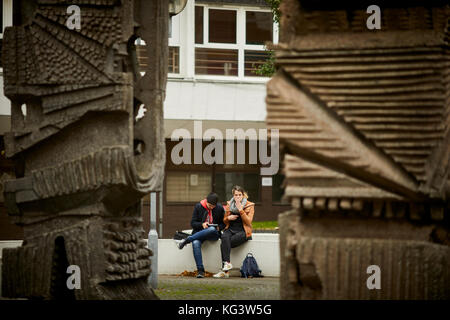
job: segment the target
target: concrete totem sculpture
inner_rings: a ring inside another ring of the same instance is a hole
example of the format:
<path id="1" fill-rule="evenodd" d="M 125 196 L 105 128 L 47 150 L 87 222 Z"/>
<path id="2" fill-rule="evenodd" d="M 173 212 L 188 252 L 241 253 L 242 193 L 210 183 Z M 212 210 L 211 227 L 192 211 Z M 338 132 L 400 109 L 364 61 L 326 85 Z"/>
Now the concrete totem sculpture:
<path id="1" fill-rule="evenodd" d="M 450 176 L 450 94 L 449 31 L 450 7 L 443 1 L 419 2 L 395 1 L 380 7 L 380 29 L 369 28 L 367 7 L 348 1 L 282 0 L 280 42 L 275 48 L 278 72 L 267 85 L 267 125 L 272 128 L 278 128 L 284 155 L 285 194 L 294 209 L 280 216 L 281 248 L 281 296 L 285 299 L 450 299 Z"/>
<path id="2" fill-rule="evenodd" d="M 5 135 L 7 156 L 12 158 L 16 165 L 16 179 L 5 183 L 5 200 L 9 214 L 15 223 L 24 226 L 24 241 L 22 247 L 3 250 L 2 290 L 4 297 L 91 299 L 148 299 L 157 298 L 147 283 L 151 268 L 149 258 L 151 253 L 143 239 L 140 199 L 148 192 L 160 190 L 164 173 L 165 149 L 163 134 L 163 102 L 165 95 L 167 68 L 169 0 L 81 0 L 77 1 L 55 0 L 36 0 L 32 1 L 18 1 L 14 8 L 15 26 L 4 31 L 3 48 L 4 92 L 11 101 L 11 132 Z M 134 43 L 138 37 L 146 42 L 149 58 L 146 70 L 138 70 Z M 76 266 L 80 273 L 80 289 L 70 290 L 66 284 L 68 266 Z M 143 104 L 147 110 L 145 117 L 136 121 L 137 111 Z M 78 13 L 71 25 L 69 19 Z"/>

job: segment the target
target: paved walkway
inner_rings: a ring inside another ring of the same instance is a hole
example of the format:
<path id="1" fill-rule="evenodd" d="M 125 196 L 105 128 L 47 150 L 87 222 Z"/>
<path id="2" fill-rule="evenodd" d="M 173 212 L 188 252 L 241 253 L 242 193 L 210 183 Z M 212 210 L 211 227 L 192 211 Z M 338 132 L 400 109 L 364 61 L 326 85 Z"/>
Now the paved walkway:
<path id="1" fill-rule="evenodd" d="M 155 292 L 161 300 L 280 300 L 279 283 L 279 277 L 274 277 L 254 278 L 248 279 L 237 277 L 231 277 L 227 279 L 205 278 L 199 279 L 192 277 L 173 276 L 163 275 L 159 275 L 158 280 L 158 288 Z"/>
<path id="2" fill-rule="evenodd" d="M 245 279 L 237 276 L 226 279 L 206 278 L 198 279 L 194 277 L 180 276 L 159 275 L 158 280 L 158 288 L 155 292 L 161 300 L 279 300 L 280 296 L 279 287 L 279 277 L 269 277 Z M 0 262 L 0 300 L 5 299 L 1 297 L 1 259 Z"/>

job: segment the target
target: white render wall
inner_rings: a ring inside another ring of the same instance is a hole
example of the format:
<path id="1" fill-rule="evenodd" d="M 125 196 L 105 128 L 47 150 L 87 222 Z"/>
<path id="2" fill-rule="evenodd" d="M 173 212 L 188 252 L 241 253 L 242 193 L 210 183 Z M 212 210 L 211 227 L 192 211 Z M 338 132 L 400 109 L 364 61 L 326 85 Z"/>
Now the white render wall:
<path id="1" fill-rule="evenodd" d="M 234 268 L 240 268 L 244 259 L 248 253 L 252 253 L 256 260 L 264 276 L 280 277 L 280 265 L 279 234 L 253 234 L 253 240 L 248 241 L 240 246 L 231 250 L 231 262 Z M 196 271 L 196 267 L 191 243 L 181 250 L 176 245 L 175 241 L 171 239 L 159 239 L 158 244 L 158 274 L 179 274 L 185 271 Z M 202 251 L 203 263 L 206 271 L 216 273 L 220 271 L 221 265 L 220 240 L 214 242 L 210 241 L 203 242 Z"/>
<path id="2" fill-rule="evenodd" d="M 167 92 L 164 107 L 164 119 L 210 120 L 254 121 L 264 121 L 266 116 L 266 108 L 265 104 L 266 90 L 266 82 L 256 83 L 205 81 L 193 81 L 169 79 L 167 86 Z"/>
<path id="3" fill-rule="evenodd" d="M 10 100 L 4 96 L 3 81 L 3 77 L 0 73 L 0 115 L 10 115 L 11 113 L 11 107 Z"/>

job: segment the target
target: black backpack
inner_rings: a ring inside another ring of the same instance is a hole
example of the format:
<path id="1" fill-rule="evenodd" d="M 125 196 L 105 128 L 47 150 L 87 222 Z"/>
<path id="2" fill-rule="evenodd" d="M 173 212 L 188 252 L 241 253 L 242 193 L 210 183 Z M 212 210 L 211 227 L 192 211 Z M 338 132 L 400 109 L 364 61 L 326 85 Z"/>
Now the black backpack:
<path id="1" fill-rule="evenodd" d="M 261 274 L 262 271 L 259 268 L 255 258 L 254 257 L 252 253 L 248 253 L 246 257 L 243 262 L 242 266 L 240 270 L 241 274 L 241 277 L 249 278 L 256 277 L 264 277 Z"/>

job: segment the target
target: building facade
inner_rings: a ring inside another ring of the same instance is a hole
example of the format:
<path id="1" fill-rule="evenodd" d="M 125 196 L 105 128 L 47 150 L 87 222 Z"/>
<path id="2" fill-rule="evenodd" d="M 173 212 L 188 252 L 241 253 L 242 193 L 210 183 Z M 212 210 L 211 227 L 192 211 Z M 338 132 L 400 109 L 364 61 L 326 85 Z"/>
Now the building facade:
<path id="1" fill-rule="evenodd" d="M 222 204 L 231 198 L 231 187 L 236 184 L 241 185 L 247 190 L 251 201 L 256 203 L 255 221 L 276 220 L 278 213 L 285 211 L 287 205 L 282 200 L 282 181 L 281 168 L 274 174 L 265 174 L 261 168 L 274 164 L 275 158 L 268 165 L 261 153 L 269 155 L 271 147 L 267 140 L 265 96 L 268 78 L 257 74 L 256 69 L 267 60 L 268 52 L 264 46 L 268 42 L 278 43 L 278 26 L 273 21 L 271 12 L 264 0 L 230 0 L 226 1 L 208 0 L 199 1 L 189 0 L 183 12 L 171 19 L 169 31 L 169 70 L 164 112 L 164 121 L 166 145 L 166 164 L 164 190 L 158 198 L 158 231 L 160 237 L 171 237 L 175 230 L 189 229 L 193 205 L 212 191 L 218 193 Z M 9 223 L 5 208 L 0 203 L 0 239 L 20 239 L 20 229 Z M 9 129 L 10 103 L 2 94 L 0 98 L 0 136 Z M 12 24 L 12 1 L 3 1 L 3 27 Z M 136 43 L 138 61 L 141 66 L 146 64 L 146 44 L 138 39 Z M 145 228 L 149 230 L 149 197 L 145 197 L 142 208 Z M 2 158 L 2 177 L 13 173 L 11 162 Z"/>

